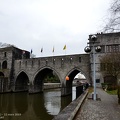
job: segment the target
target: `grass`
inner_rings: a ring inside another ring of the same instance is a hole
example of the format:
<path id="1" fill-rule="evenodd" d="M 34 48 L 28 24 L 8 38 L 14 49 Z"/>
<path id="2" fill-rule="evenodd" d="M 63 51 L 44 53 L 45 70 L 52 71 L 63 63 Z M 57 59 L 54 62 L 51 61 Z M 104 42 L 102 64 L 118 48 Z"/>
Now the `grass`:
<path id="1" fill-rule="evenodd" d="M 105 91 L 109 94 L 113 95 L 117 95 L 117 90 L 115 90 L 107 91 L 109 90 Z M 89 93 L 92 93 L 93 91 L 93 87 L 89 87 L 88 90 Z"/>
<path id="2" fill-rule="evenodd" d="M 107 91 L 109 90 L 105 91 L 109 94 L 113 95 L 117 95 L 117 90 L 115 90 Z"/>
<path id="3" fill-rule="evenodd" d="M 93 91 L 93 87 L 89 87 L 88 90 L 89 93 L 92 93 Z"/>

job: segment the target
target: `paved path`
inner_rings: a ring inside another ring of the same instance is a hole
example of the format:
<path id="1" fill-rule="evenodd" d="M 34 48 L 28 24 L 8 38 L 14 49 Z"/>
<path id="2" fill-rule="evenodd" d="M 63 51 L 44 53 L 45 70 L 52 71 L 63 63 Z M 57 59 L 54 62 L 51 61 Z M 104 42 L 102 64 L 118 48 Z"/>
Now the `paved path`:
<path id="1" fill-rule="evenodd" d="M 74 120 L 120 120 L 120 105 L 118 105 L 118 100 L 117 95 L 110 95 L 106 93 L 106 92 L 99 88 L 96 89 L 98 90 L 96 90 L 100 99 L 101 99 L 101 101 L 99 100 L 95 101 L 91 99 L 89 99 L 89 94 L 88 96 L 84 103 L 78 112 Z"/>

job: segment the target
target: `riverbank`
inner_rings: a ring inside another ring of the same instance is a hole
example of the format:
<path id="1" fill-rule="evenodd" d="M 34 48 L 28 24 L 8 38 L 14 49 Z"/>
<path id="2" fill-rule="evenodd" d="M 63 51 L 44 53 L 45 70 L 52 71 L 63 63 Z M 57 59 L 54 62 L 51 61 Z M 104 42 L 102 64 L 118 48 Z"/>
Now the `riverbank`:
<path id="1" fill-rule="evenodd" d="M 61 86 L 61 84 L 59 83 L 44 83 L 44 88 L 43 86 L 44 90 L 51 89 L 60 88 Z"/>
<path id="2" fill-rule="evenodd" d="M 63 120 L 61 119 L 66 120 L 72 120 L 75 116 L 78 110 L 81 106 L 85 99 L 88 93 L 88 90 L 86 90 L 83 94 L 79 95 L 81 96 L 79 97 L 73 101 L 58 114 L 58 115 L 53 118 L 53 120 Z"/>

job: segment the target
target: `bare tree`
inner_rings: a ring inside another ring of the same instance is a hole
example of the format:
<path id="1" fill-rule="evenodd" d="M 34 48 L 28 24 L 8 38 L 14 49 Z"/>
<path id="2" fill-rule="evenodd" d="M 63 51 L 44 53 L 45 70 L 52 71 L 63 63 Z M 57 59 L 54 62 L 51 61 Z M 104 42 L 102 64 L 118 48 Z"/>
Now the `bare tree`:
<path id="1" fill-rule="evenodd" d="M 107 75 L 113 76 L 116 80 L 117 80 L 120 73 L 120 53 L 118 52 L 114 53 L 107 54 L 100 59 L 101 67 L 101 71 L 104 76 Z"/>
<path id="2" fill-rule="evenodd" d="M 0 42 L 0 48 L 3 48 L 13 46 L 15 47 L 15 45 L 13 45 L 5 43 Z"/>
<path id="3" fill-rule="evenodd" d="M 109 32 L 120 31 L 120 0 L 112 0 L 112 2 L 109 10 L 110 12 L 110 18 L 108 18 L 109 20 L 108 19 L 108 24 L 104 27 L 104 31 L 107 32 Z"/>

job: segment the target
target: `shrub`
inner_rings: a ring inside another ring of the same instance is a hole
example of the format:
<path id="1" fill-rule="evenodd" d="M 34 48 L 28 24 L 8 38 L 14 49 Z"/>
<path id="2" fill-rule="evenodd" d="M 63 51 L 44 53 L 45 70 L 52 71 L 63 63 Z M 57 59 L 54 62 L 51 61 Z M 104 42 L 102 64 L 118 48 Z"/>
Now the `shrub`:
<path id="1" fill-rule="evenodd" d="M 116 90 L 117 88 L 117 86 L 113 84 L 109 83 L 101 83 L 103 89 L 105 90 L 105 89 L 110 91 L 111 90 Z"/>

